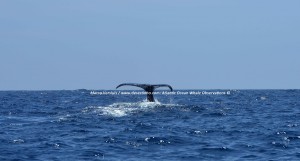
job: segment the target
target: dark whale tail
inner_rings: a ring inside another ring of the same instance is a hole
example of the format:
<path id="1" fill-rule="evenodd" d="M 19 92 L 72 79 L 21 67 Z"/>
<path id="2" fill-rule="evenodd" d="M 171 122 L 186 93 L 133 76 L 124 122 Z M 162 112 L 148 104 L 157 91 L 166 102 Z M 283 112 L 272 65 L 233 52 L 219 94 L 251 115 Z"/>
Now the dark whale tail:
<path id="1" fill-rule="evenodd" d="M 128 83 L 124 83 L 119 85 L 116 87 L 116 89 L 122 86 L 134 86 L 139 87 L 143 89 L 147 92 L 147 101 L 152 102 L 154 102 L 155 101 L 153 95 L 153 93 L 156 88 L 163 87 L 167 87 L 172 91 L 173 91 L 172 87 L 170 85 L 166 84 L 158 84 L 154 85 L 146 84 Z"/>

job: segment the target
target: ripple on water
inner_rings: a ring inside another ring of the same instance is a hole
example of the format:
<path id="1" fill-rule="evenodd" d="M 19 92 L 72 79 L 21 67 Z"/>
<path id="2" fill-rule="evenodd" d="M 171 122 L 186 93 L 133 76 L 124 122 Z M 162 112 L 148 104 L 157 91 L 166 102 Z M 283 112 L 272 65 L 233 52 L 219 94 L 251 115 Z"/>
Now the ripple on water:
<path id="1" fill-rule="evenodd" d="M 0 160 L 297 160 L 300 156 L 299 150 L 300 146 L 299 98 L 300 90 L 289 92 L 280 91 L 243 91 L 235 92 L 231 95 L 221 96 L 176 96 L 175 100 L 171 101 L 167 98 L 156 96 L 163 102 L 175 102 L 175 104 L 167 104 L 158 102 L 131 102 L 133 97 L 123 98 L 124 102 L 116 102 L 118 96 L 93 96 L 77 91 L 50 91 L 44 94 L 33 92 L 2 92 L 2 101 L 0 115 Z M 9 93 L 14 94 L 9 97 Z"/>

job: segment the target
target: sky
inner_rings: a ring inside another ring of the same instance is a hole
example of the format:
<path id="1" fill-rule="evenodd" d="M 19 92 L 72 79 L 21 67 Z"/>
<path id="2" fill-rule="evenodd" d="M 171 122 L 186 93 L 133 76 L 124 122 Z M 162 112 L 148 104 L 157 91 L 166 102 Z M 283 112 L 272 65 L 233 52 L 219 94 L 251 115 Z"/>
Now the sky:
<path id="1" fill-rule="evenodd" d="M 65 0 L 61 1 L 43 0 L 2 0 L 0 4 L 0 90 L 31 90 L 114 89 L 118 84 L 128 82 L 157 84 L 166 83 L 172 85 L 174 89 L 300 89 L 300 82 L 300 0 L 283 1 L 279 0 L 253 0 L 249 1 L 227 0 L 208 0 L 204 1 L 194 0 L 111 0 L 107 1 L 91 0 Z"/>

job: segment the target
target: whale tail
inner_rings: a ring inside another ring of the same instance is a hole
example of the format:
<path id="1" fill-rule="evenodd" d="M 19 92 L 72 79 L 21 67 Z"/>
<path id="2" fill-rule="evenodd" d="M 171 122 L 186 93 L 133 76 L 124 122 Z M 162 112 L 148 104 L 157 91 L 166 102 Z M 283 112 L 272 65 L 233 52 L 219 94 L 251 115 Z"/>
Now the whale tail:
<path id="1" fill-rule="evenodd" d="M 155 101 L 153 95 L 153 93 L 156 88 L 163 87 L 168 87 L 172 92 L 173 90 L 173 89 L 170 85 L 166 84 L 157 84 L 153 85 L 147 84 L 129 83 L 125 83 L 118 85 L 116 88 L 116 89 L 122 86 L 134 86 L 139 87 L 143 89 L 147 92 L 147 101 L 152 102 L 154 102 Z"/>

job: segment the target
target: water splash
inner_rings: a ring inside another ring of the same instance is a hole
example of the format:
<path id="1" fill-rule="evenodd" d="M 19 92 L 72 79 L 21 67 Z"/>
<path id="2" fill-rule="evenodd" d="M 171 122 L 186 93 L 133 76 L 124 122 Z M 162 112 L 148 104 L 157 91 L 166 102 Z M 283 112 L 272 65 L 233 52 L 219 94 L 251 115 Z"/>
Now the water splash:
<path id="1" fill-rule="evenodd" d="M 110 105 L 106 106 L 90 106 L 83 109 L 82 112 L 87 113 L 93 112 L 99 115 L 103 115 L 115 117 L 121 117 L 140 112 L 146 112 L 158 107 L 170 107 L 177 106 L 179 105 L 169 104 L 163 104 L 158 101 L 154 102 L 141 101 L 143 102 L 138 102 L 130 103 L 126 102 L 114 103 Z"/>

